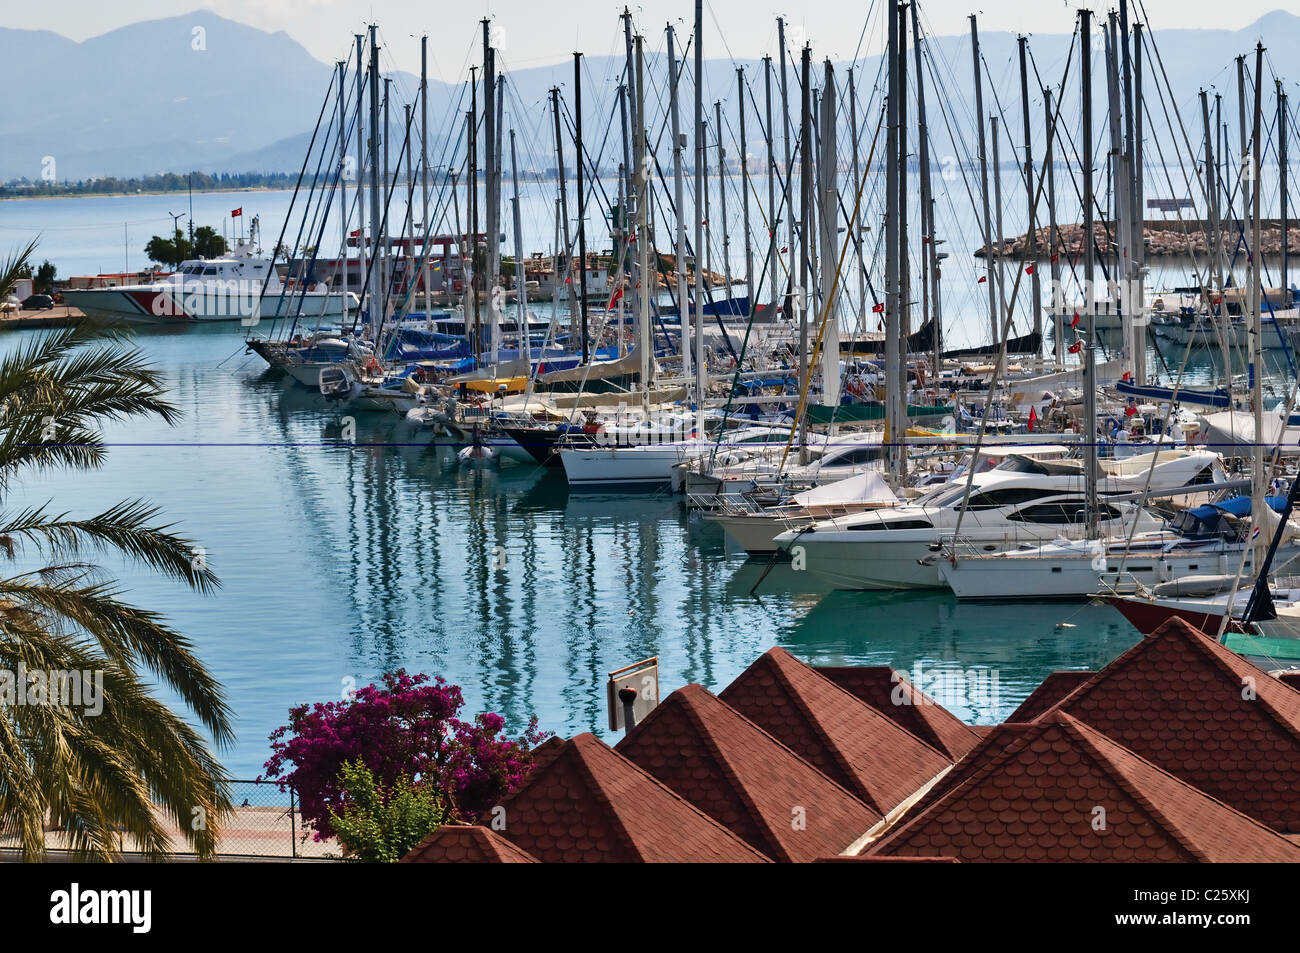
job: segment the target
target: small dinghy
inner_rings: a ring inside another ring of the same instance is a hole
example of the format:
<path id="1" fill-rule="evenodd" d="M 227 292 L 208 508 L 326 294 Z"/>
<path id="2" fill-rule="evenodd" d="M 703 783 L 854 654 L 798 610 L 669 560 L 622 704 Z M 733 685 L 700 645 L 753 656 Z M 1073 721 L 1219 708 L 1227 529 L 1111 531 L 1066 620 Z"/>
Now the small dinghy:
<path id="1" fill-rule="evenodd" d="M 471 443 L 456 454 L 460 463 L 473 466 L 488 466 L 497 461 L 500 455 L 497 449 L 484 443 L 481 436 L 479 425 L 475 424 L 470 436 Z"/>

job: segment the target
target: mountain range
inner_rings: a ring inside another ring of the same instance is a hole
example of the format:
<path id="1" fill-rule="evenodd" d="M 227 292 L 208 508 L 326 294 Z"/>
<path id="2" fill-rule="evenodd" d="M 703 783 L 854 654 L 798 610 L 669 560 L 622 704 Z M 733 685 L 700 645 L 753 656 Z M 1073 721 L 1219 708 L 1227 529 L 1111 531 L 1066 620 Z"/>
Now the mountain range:
<path id="1" fill-rule="evenodd" d="M 331 80 L 332 65 L 318 61 L 284 31 L 270 33 L 201 10 L 187 15 L 132 24 L 79 43 L 52 32 L 0 28 L 0 54 L 10 91 L 8 115 L 0 145 L 0 180 L 39 179 L 53 157 L 53 176 L 60 181 L 197 169 L 210 172 L 297 171 Z M 1200 141 L 1197 89 L 1211 86 L 1224 95 L 1224 118 L 1236 116 L 1235 56 L 1252 51 L 1258 38 L 1273 51 L 1272 63 L 1285 64 L 1287 50 L 1300 48 L 1300 17 L 1276 10 L 1241 31 L 1160 29 L 1153 34 L 1160 57 L 1146 59 L 1148 83 L 1165 69 L 1192 142 Z M 572 86 L 572 62 L 511 72 L 508 112 L 522 111 L 520 145 L 529 164 L 550 167 L 549 88 Z M 972 116 L 969 36 L 932 37 L 932 58 L 940 77 L 927 77 L 933 126 L 937 88 L 952 101 L 952 117 Z M 1005 114 L 1006 135 L 1020 141 L 1020 97 L 1015 35 L 993 32 L 980 35 L 988 79 Z M 598 78 L 617 75 L 622 59 L 594 55 L 585 59 L 586 75 L 593 77 L 585 120 L 592 153 L 614 105 L 609 83 Z M 1030 44 L 1043 84 L 1058 84 L 1072 37 L 1036 33 Z M 430 111 L 437 128 L 459 130 L 448 113 L 462 110 L 463 85 L 430 81 Z M 724 98 L 734 87 L 736 66 L 744 66 L 751 77 L 761 77 L 762 61 L 706 60 L 706 88 Z M 1148 86 L 1149 138 L 1174 135 L 1163 122 L 1163 108 Z M 858 63 L 859 94 L 864 100 L 880 69 L 880 56 Z M 409 96 L 418 88 L 418 77 L 394 72 L 395 89 Z M 665 74 L 663 56 L 646 54 L 651 78 Z M 691 90 L 682 89 L 689 128 Z M 1105 108 L 1104 89 L 1098 81 L 1098 109 Z M 985 111 L 994 111 L 994 99 L 986 93 Z M 1265 110 L 1272 109 L 1272 90 L 1267 90 Z M 1004 143 L 1003 157 L 1012 157 L 1011 143 Z M 762 97 L 761 79 L 752 88 Z M 400 105 L 392 118 L 400 123 Z"/>

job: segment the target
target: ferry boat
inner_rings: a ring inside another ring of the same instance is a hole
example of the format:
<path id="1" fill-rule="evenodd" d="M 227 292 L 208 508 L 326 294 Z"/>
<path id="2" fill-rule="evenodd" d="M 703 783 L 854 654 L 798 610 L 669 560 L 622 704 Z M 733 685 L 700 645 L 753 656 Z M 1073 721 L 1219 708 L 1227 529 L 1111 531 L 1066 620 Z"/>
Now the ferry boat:
<path id="1" fill-rule="evenodd" d="M 255 228 L 249 240 L 241 240 L 230 253 L 218 258 L 185 260 L 176 271 L 156 282 L 64 291 L 65 302 L 92 317 L 135 323 L 188 323 L 202 321 L 238 321 L 248 327 L 273 318 L 301 319 L 310 323 L 339 323 L 360 304 L 357 294 L 329 291 L 325 283 L 286 286 L 270 260 L 258 254 Z"/>

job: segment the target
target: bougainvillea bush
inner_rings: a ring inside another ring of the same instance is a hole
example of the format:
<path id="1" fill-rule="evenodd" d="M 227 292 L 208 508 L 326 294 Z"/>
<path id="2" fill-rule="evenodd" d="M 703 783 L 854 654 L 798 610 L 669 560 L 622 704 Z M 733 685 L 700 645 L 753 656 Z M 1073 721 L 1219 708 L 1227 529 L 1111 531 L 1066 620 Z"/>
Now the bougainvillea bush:
<path id="1" fill-rule="evenodd" d="M 382 675 L 380 683 L 358 689 L 351 700 L 297 706 L 291 709 L 289 723 L 271 734 L 272 757 L 265 764 L 267 776 L 276 779 L 283 791 L 291 787 L 297 792 L 302 816 L 312 824 L 318 841 L 334 835 L 330 812 L 341 817 L 347 806 L 339 775 L 346 762 L 363 764 L 382 788 L 393 789 L 400 780 L 432 790 L 446 805 L 449 820 L 472 822 L 521 784 L 530 770 L 532 749 L 547 737 L 532 718 L 523 734 L 515 739 L 504 735 L 505 720 L 498 714 L 482 713 L 467 721 L 458 716 L 465 704 L 459 686 L 423 674 L 409 675 L 402 669 Z"/>

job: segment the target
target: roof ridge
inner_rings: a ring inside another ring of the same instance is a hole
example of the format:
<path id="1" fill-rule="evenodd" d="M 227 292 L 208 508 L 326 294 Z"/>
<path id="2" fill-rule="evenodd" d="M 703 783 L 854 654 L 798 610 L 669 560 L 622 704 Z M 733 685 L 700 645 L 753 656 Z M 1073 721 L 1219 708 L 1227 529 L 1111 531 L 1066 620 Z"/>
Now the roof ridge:
<path id="1" fill-rule="evenodd" d="M 1200 848 L 1192 843 L 1180 826 L 1128 777 L 1122 769 L 1087 736 L 1087 732 L 1094 733 L 1127 752 L 1145 765 L 1160 772 L 1179 784 L 1205 794 L 1199 789 L 1169 774 L 1129 749 L 1125 748 L 1094 729 L 1090 729 L 1077 719 L 1065 712 L 1058 712 L 1058 720 L 1041 722 L 1045 725 L 1058 725 L 1086 749 L 1095 766 L 1123 790 L 1152 820 L 1156 821 L 1163 832 L 1174 839 L 1180 847 L 1200 862 L 1210 862 L 1208 855 Z"/>
<path id="2" fill-rule="evenodd" d="M 771 859 L 751 845 L 648 772 L 610 747 L 590 733 L 574 737 L 590 737 L 592 743 L 600 746 L 601 754 L 607 754 L 616 759 L 628 770 L 646 781 L 686 809 L 763 860 Z M 596 778 L 583 757 L 583 767 L 586 772 L 600 788 L 601 800 L 606 803 L 617 819 L 619 829 L 632 845 L 632 849 L 639 855 L 641 851 L 628 828 L 617 804 Z"/>
<path id="3" fill-rule="evenodd" d="M 1034 720 L 1040 720 L 1055 712 L 1065 713 L 1066 703 L 1081 700 L 1100 684 L 1104 676 L 1131 663 L 1150 650 L 1171 632 L 1184 644 L 1188 644 L 1202 657 L 1222 673 L 1230 676 L 1239 687 L 1243 673 L 1235 669 L 1228 659 L 1210 646 L 1218 646 L 1231 655 L 1233 660 L 1256 670 L 1258 674 L 1267 677 L 1267 673 L 1250 663 L 1180 618 L 1172 618 L 1095 673 L 1093 677 L 1083 682 L 1038 715 Z M 1257 689 L 1261 681 L 1249 672 L 1244 675 L 1254 678 L 1256 688 L 1254 701 L 1261 702 L 1270 719 L 1300 745 L 1300 710 L 1296 712 L 1297 721 L 1293 722 Z M 1296 691 L 1275 679 L 1269 679 L 1281 686 Z"/>
<path id="4" fill-rule="evenodd" d="M 578 738 L 589 737 L 598 744 L 604 744 L 591 733 L 581 733 L 566 741 L 567 746 L 573 753 L 579 770 L 589 781 L 589 789 L 606 810 L 625 847 L 636 856 L 640 856 L 640 849 L 627 826 L 626 822 L 619 812 L 613 799 L 587 761 L 586 753 L 580 749 L 576 742 Z M 558 754 L 547 767 L 549 768 L 570 752 L 566 751 Z"/>
<path id="5" fill-rule="evenodd" d="M 1203 798 L 1228 811 L 1243 818 L 1262 832 L 1271 836 L 1286 839 L 1279 831 L 1263 823 L 1253 816 L 1220 800 L 1210 793 L 1180 778 L 1109 737 L 1079 719 L 1062 712 L 1062 716 L 1068 720 L 1092 750 L 1096 748 L 1095 742 L 1086 736 L 1091 734 L 1120 749 L 1128 755 L 1176 784 L 1189 788 Z M 1150 805 L 1152 811 L 1168 826 L 1174 823 L 1146 796 L 1141 794 L 1142 802 Z M 1201 857 L 1202 852 L 1189 844 L 1184 844 L 1185 848 Z M 1181 828 L 1177 831 L 1180 844 L 1185 840 Z M 1165 829 L 1174 830 L 1174 826 L 1169 826 Z M 1134 797 L 1140 796 L 1129 791 Z"/>
<path id="6" fill-rule="evenodd" d="M 690 696 L 685 696 L 682 705 L 688 719 L 693 723 L 721 769 L 728 784 L 747 809 L 751 820 L 756 821 L 763 831 L 764 841 L 784 859 L 789 860 L 788 851 L 777 835 L 771 823 L 754 798 L 727 755 L 725 747 L 720 745 L 708 721 L 697 708 Z M 761 732 L 761 728 L 744 718 L 742 714 L 713 696 L 722 705 L 736 717 L 745 721 Z M 697 686 L 703 691 L 708 692 L 701 686 Z M 809 765 L 815 772 L 815 766 Z"/>

